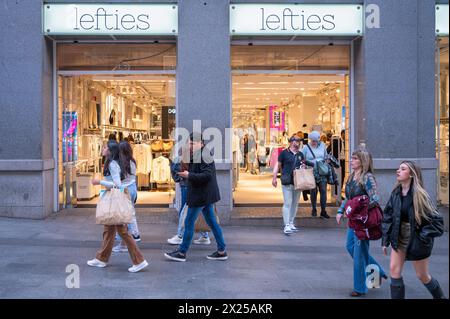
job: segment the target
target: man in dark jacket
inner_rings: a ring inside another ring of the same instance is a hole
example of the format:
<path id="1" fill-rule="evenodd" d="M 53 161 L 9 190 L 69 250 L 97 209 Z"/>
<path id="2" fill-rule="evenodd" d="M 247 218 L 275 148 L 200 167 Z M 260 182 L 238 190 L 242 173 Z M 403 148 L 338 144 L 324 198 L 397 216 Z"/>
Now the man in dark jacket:
<path id="1" fill-rule="evenodd" d="M 206 222 L 211 229 L 217 242 L 217 251 L 212 254 L 207 256 L 207 259 L 214 260 L 225 260 L 229 257 L 226 252 L 226 247 L 221 228 L 218 224 L 214 211 L 214 204 L 220 200 L 220 195 L 216 177 L 216 172 L 214 160 L 209 150 L 204 148 L 204 144 L 200 134 L 191 133 L 190 140 L 190 146 L 191 158 L 188 171 L 183 171 L 177 174 L 181 177 L 187 179 L 188 183 L 187 199 L 188 211 L 185 222 L 185 230 L 182 242 L 178 250 L 168 253 L 164 253 L 166 258 L 177 261 L 185 261 L 187 252 L 193 238 L 195 222 L 201 210 Z"/>

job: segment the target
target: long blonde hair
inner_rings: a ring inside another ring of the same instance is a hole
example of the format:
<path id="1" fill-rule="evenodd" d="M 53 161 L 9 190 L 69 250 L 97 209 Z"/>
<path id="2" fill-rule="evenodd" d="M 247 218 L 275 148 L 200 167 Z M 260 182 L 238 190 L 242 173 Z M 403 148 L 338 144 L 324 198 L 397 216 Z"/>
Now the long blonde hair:
<path id="1" fill-rule="evenodd" d="M 373 174 L 374 170 L 373 169 L 373 162 L 371 154 L 364 150 L 358 149 L 360 150 L 355 150 L 352 154 L 352 156 L 357 156 L 361 163 L 361 173 L 357 181 L 358 184 L 363 185 L 364 185 L 364 180 L 365 176 L 369 173 Z M 348 179 L 349 181 L 353 180 L 355 174 L 355 170 L 349 175 Z"/>
<path id="2" fill-rule="evenodd" d="M 420 167 L 411 161 L 402 161 L 401 164 L 405 164 L 409 168 L 411 181 L 410 188 L 412 188 L 413 194 L 413 200 L 415 219 L 419 226 L 423 219 L 430 221 L 431 215 L 436 214 L 436 207 L 432 201 L 428 193 L 424 188 L 423 183 L 422 173 Z M 395 189 L 401 185 L 398 181 L 395 186 Z"/>

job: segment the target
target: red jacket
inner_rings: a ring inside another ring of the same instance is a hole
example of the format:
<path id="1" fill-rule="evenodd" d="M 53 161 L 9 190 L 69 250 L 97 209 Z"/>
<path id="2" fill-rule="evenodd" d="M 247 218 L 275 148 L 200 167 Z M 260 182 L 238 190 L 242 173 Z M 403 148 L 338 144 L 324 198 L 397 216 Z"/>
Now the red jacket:
<path id="1" fill-rule="evenodd" d="M 369 197 L 365 195 L 357 196 L 347 201 L 344 211 L 349 220 L 348 226 L 355 231 L 356 236 L 361 240 L 379 240 L 382 236 L 382 228 L 381 228 L 383 217 L 382 211 L 379 205 L 369 209 Z"/>

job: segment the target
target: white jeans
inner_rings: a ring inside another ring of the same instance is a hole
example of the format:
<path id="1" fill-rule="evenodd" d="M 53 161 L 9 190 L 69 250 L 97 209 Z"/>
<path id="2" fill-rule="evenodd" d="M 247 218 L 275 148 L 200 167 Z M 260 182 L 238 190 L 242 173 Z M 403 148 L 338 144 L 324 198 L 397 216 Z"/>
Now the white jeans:
<path id="1" fill-rule="evenodd" d="M 297 213 L 298 207 L 299 199 L 301 192 L 300 190 L 295 190 L 293 185 L 282 185 L 283 196 L 284 200 L 283 209 L 282 207 L 284 225 L 288 224 L 293 223 Z"/>

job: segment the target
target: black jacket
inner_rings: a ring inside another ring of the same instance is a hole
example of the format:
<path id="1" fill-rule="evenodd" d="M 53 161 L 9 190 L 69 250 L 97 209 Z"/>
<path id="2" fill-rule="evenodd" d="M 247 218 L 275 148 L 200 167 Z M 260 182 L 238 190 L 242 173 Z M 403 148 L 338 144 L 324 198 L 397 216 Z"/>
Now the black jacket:
<path id="1" fill-rule="evenodd" d="M 406 252 L 406 260 L 420 260 L 429 257 L 433 248 L 434 238 L 442 235 L 444 230 L 444 225 L 442 216 L 438 215 L 433 215 L 430 221 L 423 219 L 421 225 L 417 224 L 415 219 L 413 202 L 409 207 L 409 221 L 411 228 L 410 240 L 409 241 Z M 397 250 L 401 224 L 401 208 L 402 204 L 401 195 L 401 185 L 392 192 L 389 200 L 384 210 L 384 213 L 382 227 L 383 234 L 382 241 L 382 245 L 387 247 L 391 245 L 393 249 Z"/>
<path id="2" fill-rule="evenodd" d="M 210 154 L 208 150 L 202 149 L 203 156 L 201 158 L 201 162 L 192 161 L 189 165 L 188 190 L 187 193 L 187 205 L 190 207 L 200 207 L 218 202 L 220 199 L 220 194 L 217 182 L 215 164 L 213 159 L 207 154 Z"/>

